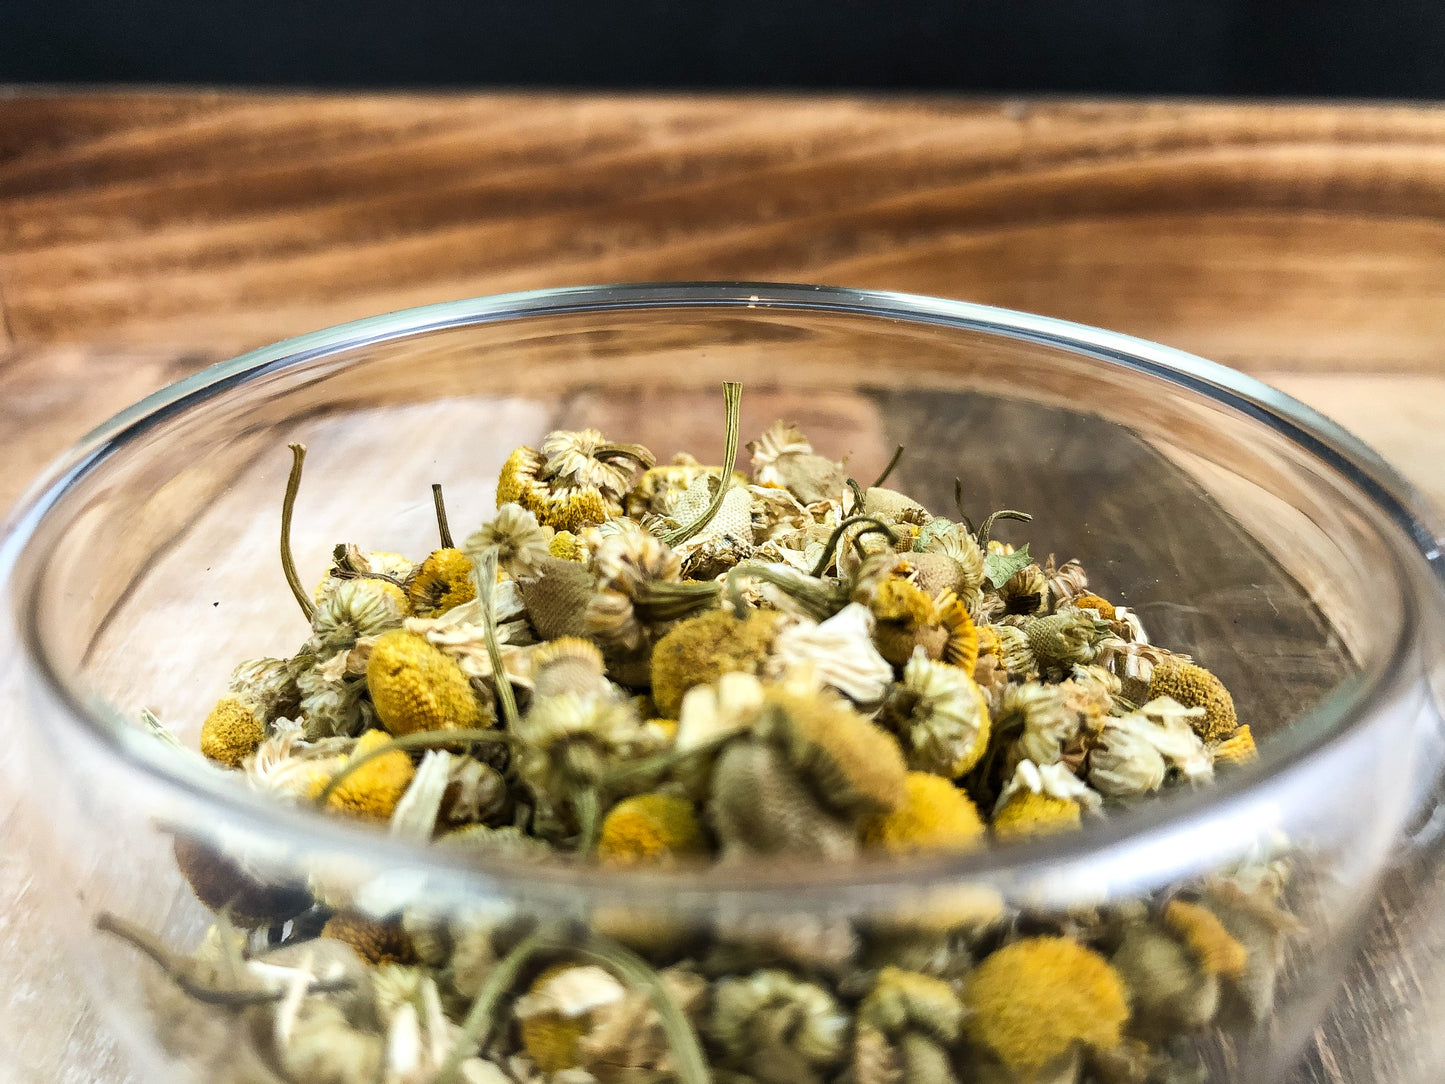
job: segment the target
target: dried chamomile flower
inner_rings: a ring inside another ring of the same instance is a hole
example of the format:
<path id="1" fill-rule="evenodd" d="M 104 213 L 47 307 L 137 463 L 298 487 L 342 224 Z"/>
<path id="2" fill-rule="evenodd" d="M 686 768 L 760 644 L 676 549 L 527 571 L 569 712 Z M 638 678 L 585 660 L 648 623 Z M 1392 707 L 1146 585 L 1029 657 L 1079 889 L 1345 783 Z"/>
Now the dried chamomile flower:
<path id="1" fill-rule="evenodd" d="M 200 736 L 200 750 L 208 758 L 233 768 L 240 767 L 247 757 L 253 754 L 266 736 L 264 725 L 251 708 L 238 698 L 232 696 L 221 699 L 207 716 L 202 725 Z"/>
<path id="2" fill-rule="evenodd" d="M 711 578 L 749 557 L 753 550 L 753 497 L 745 486 L 732 486 L 722 497 L 718 508 L 697 533 L 677 545 L 676 549 L 689 578 Z M 666 502 L 663 522 L 677 526 L 692 523 L 706 513 L 716 495 L 717 478 L 704 475 L 696 479 L 692 485 Z"/>
<path id="3" fill-rule="evenodd" d="M 1190 783 L 1212 779 L 1214 762 L 1190 724 L 1191 717 L 1202 712 L 1198 709 L 1186 709 L 1166 698 L 1160 698 L 1127 715 L 1108 718 L 1089 756 L 1089 782 L 1102 793 L 1114 798 L 1134 798 L 1157 790 L 1162 786 L 1169 771 Z"/>
<path id="4" fill-rule="evenodd" d="M 1046 612 L 1049 605 L 1049 591 L 1046 578 L 1040 567 L 1035 562 L 1014 573 L 998 590 L 997 596 L 1003 607 L 1003 613 L 1013 615 L 1032 615 Z"/>
<path id="5" fill-rule="evenodd" d="M 399 749 L 376 757 L 352 771 L 332 791 L 327 800 L 327 808 L 341 813 L 373 820 L 389 820 L 417 772 L 409 756 Z M 368 731 L 356 744 L 348 763 L 353 763 L 389 743 L 390 736 L 380 731 Z M 323 786 L 326 780 L 318 780 Z"/>
<path id="6" fill-rule="evenodd" d="M 958 583 L 949 587 L 965 599 L 970 598 L 981 589 L 985 581 L 985 553 L 974 536 L 964 525 L 953 523 L 942 517 L 935 517 L 921 527 L 913 543 L 913 551 L 920 555 L 936 555 L 950 558 L 958 567 Z"/>
<path id="7" fill-rule="evenodd" d="M 366 671 L 366 683 L 378 716 L 388 731 L 397 736 L 423 731 L 486 727 L 492 723 L 472 689 L 471 683 L 455 661 L 421 635 L 403 630 L 395 630 L 380 637 L 374 646 Z"/>
<path id="8" fill-rule="evenodd" d="M 642 991 L 628 990 L 621 999 L 595 1009 L 590 1014 L 590 1027 L 577 1044 L 579 1068 L 590 1073 L 598 1080 L 620 1084 L 634 1078 L 633 1074 L 672 1076 L 679 1075 L 674 1053 L 653 999 Z M 698 1015 L 708 990 L 707 982 L 698 975 L 679 966 L 658 971 L 658 985 L 689 1021 Z"/>
<path id="9" fill-rule="evenodd" d="M 597 854 L 605 864 L 616 866 L 663 863 L 675 858 L 702 855 L 708 851 L 708 844 L 693 803 L 675 795 L 660 792 L 640 795 L 624 799 L 611 809 L 601 825 Z"/>
<path id="10" fill-rule="evenodd" d="M 847 476 L 841 465 L 813 452 L 812 446 L 797 427 L 779 420 L 775 422 L 756 440 L 745 445 L 752 458 L 754 483 L 761 485 L 778 485 L 787 489 L 805 505 L 838 497 L 846 492 Z"/>
<path id="11" fill-rule="evenodd" d="M 417 956 L 408 936 L 398 920 L 379 921 L 357 913 L 339 912 L 331 917 L 321 931 L 321 936 L 339 941 L 351 947 L 361 958 L 374 965 L 386 963 L 411 964 L 417 962 Z"/>
<path id="12" fill-rule="evenodd" d="M 994 722 L 996 732 L 1006 733 L 1018 730 L 1017 748 L 1022 757 L 1041 765 L 1059 762 L 1065 750 L 1081 733 L 1082 722 L 1078 714 L 1067 705 L 1067 692 L 1060 687 L 1035 681 L 1028 681 L 1005 689 Z"/>
<path id="13" fill-rule="evenodd" d="M 859 1007 L 852 1054 L 853 1071 L 858 1084 L 946 1084 L 956 1080 L 948 1052 L 961 1036 L 965 1008 L 950 984 L 931 976 L 890 966 L 880 970 L 873 988 Z"/>
<path id="14" fill-rule="evenodd" d="M 873 642 L 874 619 L 866 606 L 852 602 L 821 623 L 801 617 L 784 621 L 770 647 L 762 672 L 771 679 L 780 680 L 789 674 L 808 669 L 819 682 L 838 691 L 860 706 L 869 707 L 879 704 L 893 679 L 893 668 L 877 651 Z"/>
<path id="15" fill-rule="evenodd" d="M 1232 733 L 1222 739 L 1210 744 L 1209 751 L 1215 764 L 1243 765 L 1258 759 L 1258 753 L 1250 727 L 1242 724 Z"/>
<path id="16" fill-rule="evenodd" d="M 1078 612 L 1061 612 L 1031 620 L 1024 627 L 1031 651 L 1036 659 L 1066 672 L 1075 665 L 1087 664 L 1094 659 L 1096 641 L 1103 637 L 1092 619 Z"/>
<path id="17" fill-rule="evenodd" d="M 900 738 L 909 767 L 957 780 L 973 769 L 987 749 L 991 727 L 987 704 L 983 693 L 964 669 L 930 660 L 918 649 L 905 667 L 902 681 L 891 689 L 878 720 Z"/>
<path id="18" fill-rule="evenodd" d="M 338 580 L 318 604 L 312 619 L 313 636 L 310 642 L 318 655 L 326 655 L 352 647 L 360 638 L 374 636 L 400 626 L 410 607 L 406 593 L 396 584 L 386 580 L 367 577 Z"/>
<path id="19" fill-rule="evenodd" d="M 656 457 L 641 444 L 609 442 L 598 430 L 588 428 L 575 431 L 554 431 L 545 437 L 540 451 L 547 457 L 542 474 L 555 486 L 570 489 L 595 488 L 609 501 L 620 502 L 632 487 L 639 469 L 646 471 L 656 465 Z"/>
<path id="20" fill-rule="evenodd" d="M 431 553 L 418 568 L 407 589 L 407 594 L 413 615 L 425 618 L 436 617 L 460 605 L 476 598 L 475 569 L 471 558 L 460 550 L 453 548 L 442 548 Z"/>
<path id="21" fill-rule="evenodd" d="M 591 1027 L 593 1013 L 623 1000 L 627 992 L 619 981 L 602 968 L 594 965 L 559 964 L 545 971 L 534 981 L 527 994 L 518 999 L 513 1011 L 520 1025 L 520 1035 L 524 1049 L 541 1071 L 554 1074 L 580 1064 L 579 1042 Z"/>
<path id="22" fill-rule="evenodd" d="M 608 769 L 624 761 L 656 750 L 660 743 L 657 734 L 644 726 L 633 701 L 614 698 L 610 695 L 583 695 L 567 693 L 537 699 L 513 728 L 520 747 L 515 767 L 523 780 L 558 807 L 567 805 L 583 791 L 600 783 Z"/>
<path id="23" fill-rule="evenodd" d="M 1021 629 L 1006 625 L 989 625 L 984 627 L 990 628 L 998 642 L 1002 668 L 1006 676 L 1022 681 L 1032 681 L 1038 677 L 1039 669 L 1038 663 L 1029 646 L 1026 634 Z"/>
<path id="24" fill-rule="evenodd" d="M 1166 659 L 1154 667 L 1149 686 L 1149 698 L 1168 697 L 1188 707 L 1202 707 L 1205 712 L 1204 718 L 1196 722 L 1195 727 L 1201 738 L 1207 741 L 1218 740 L 1234 732 L 1238 724 L 1232 697 L 1219 679 L 1202 667 L 1173 659 Z"/>
<path id="25" fill-rule="evenodd" d="M 1162 1038 L 1203 1028 L 1213 1020 L 1219 1008 L 1220 986 L 1218 978 L 1201 967 L 1197 959 L 1177 937 L 1150 922 L 1137 922 L 1129 925 L 1110 961 L 1128 989 L 1132 1012 L 1131 1029 L 1152 1038 Z"/>
<path id="26" fill-rule="evenodd" d="M 1056 604 L 1082 598 L 1100 601 L 1096 595 L 1087 595 L 1088 579 L 1086 572 L 1078 560 L 1072 559 L 1057 567 L 1052 554 L 1042 568 L 1048 588 L 1049 596 Z"/>
<path id="27" fill-rule="evenodd" d="M 288 720 L 280 720 L 275 733 L 260 744 L 253 756 L 242 765 L 249 784 L 269 795 L 291 801 L 307 799 L 337 771 L 343 766 L 355 742 L 349 737 L 330 737 L 311 742 L 306 741 L 300 728 Z"/>
<path id="28" fill-rule="evenodd" d="M 260 658 L 240 663 L 231 674 L 229 685 L 230 694 L 241 701 L 265 723 L 272 723 L 282 717 L 294 717 L 298 710 L 301 695 L 296 683 L 297 669 L 292 660 Z"/>
<path id="29" fill-rule="evenodd" d="M 942 776 L 920 771 L 909 772 L 905 781 L 905 796 L 901 805 L 889 813 L 870 816 L 861 824 L 861 838 L 865 845 L 896 855 L 924 852 L 965 852 L 978 849 L 984 842 L 985 826 L 972 801 L 964 791 Z"/>
<path id="30" fill-rule="evenodd" d="M 1037 937 L 1014 942 L 989 955 L 964 982 L 963 1001 L 969 1012 L 964 1026 L 975 1043 L 993 1053 L 1010 1070 L 1025 1080 L 1072 1054 L 1078 1045 L 1109 1049 L 1119 1043 L 1130 1012 L 1126 990 L 1117 972 L 1101 956 L 1070 939 L 1059 937 Z"/>
<path id="31" fill-rule="evenodd" d="M 824 808 L 810 788 L 772 745 L 750 739 L 729 743 L 718 757 L 711 776 L 706 818 L 722 847 L 723 857 L 784 854 L 847 860 L 858 852 L 856 821 Z"/>
<path id="32" fill-rule="evenodd" d="M 816 525 L 805 506 L 785 488 L 750 484 L 747 489 L 752 501 L 753 538 L 756 544 L 794 539 L 801 535 L 806 536 Z"/>
<path id="33" fill-rule="evenodd" d="M 1022 760 L 1001 792 L 991 823 L 995 836 L 1001 839 L 1013 839 L 1079 829 L 1082 811 L 1096 812 L 1101 806 L 1101 797 L 1075 776 L 1061 763 L 1040 766 L 1029 760 Z"/>
<path id="34" fill-rule="evenodd" d="M 553 527 L 539 525 L 537 515 L 516 503 L 505 503 L 498 506 L 497 515 L 468 536 L 462 547 L 464 555 L 474 567 L 483 552 L 493 547 L 498 550 L 498 567 L 514 579 L 524 579 L 538 574 L 544 561 L 551 556 L 550 545 L 554 535 Z"/>
<path id="35" fill-rule="evenodd" d="M 785 754 L 790 765 L 812 784 L 822 801 L 845 815 L 886 814 L 904 801 L 906 769 L 896 740 L 832 694 L 804 692 L 781 686 L 766 689 L 764 706 L 754 732 L 777 745 Z"/>
<path id="36" fill-rule="evenodd" d="M 554 534 L 548 545 L 548 552 L 551 557 L 572 562 L 587 563 L 590 559 L 589 551 L 578 536 L 569 531 L 559 531 Z"/>
<path id="37" fill-rule="evenodd" d="M 530 656 L 531 677 L 534 696 L 541 698 L 569 693 L 581 696 L 611 694 L 611 687 L 605 676 L 606 663 L 601 652 L 591 641 L 573 637 L 555 639 L 538 647 Z"/>
<path id="38" fill-rule="evenodd" d="M 1214 913 L 1201 905 L 1176 898 L 1167 904 L 1162 915 L 1164 925 L 1185 943 L 1206 972 L 1236 979 L 1243 977 L 1248 960 L 1248 952 L 1226 929 Z"/>
<path id="39" fill-rule="evenodd" d="M 683 696 L 675 742 L 678 751 L 694 750 L 711 744 L 728 735 L 750 729 L 757 719 L 764 701 L 764 686 L 755 676 L 741 672 L 724 673 L 711 684 L 694 686 Z"/>
<path id="40" fill-rule="evenodd" d="M 1283 962 L 1283 947 L 1286 938 L 1301 928 L 1299 922 L 1280 907 L 1267 883 L 1257 886 L 1250 885 L 1237 878 L 1217 878 L 1207 886 L 1201 903 L 1218 919 L 1225 930 L 1245 951 L 1245 965 L 1241 974 L 1224 976 L 1221 1018 L 1229 1026 L 1255 1026 L 1267 1020 L 1273 1010 L 1278 972 Z"/>
<path id="41" fill-rule="evenodd" d="M 650 514 L 657 515 L 666 514 L 671 502 L 701 477 L 721 478 L 723 468 L 719 466 L 706 466 L 687 452 L 678 452 L 668 464 L 654 466 L 644 471 L 626 497 L 626 512 L 629 517 L 640 521 Z M 748 478 L 740 472 L 734 471 L 734 482 L 745 484 Z"/>
<path id="42" fill-rule="evenodd" d="M 753 611 L 740 620 L 729 610 L 713 610 L 678 623 L 657 641 L 651 657 L 651 685 L 653 698 L 662 717 L 677 718 L 686 693 L 695 686 L 714 683 L 725 673 L 739 672 L 756 674 L 762 670 L 776 639 L 791 620 L 775 611 Z"/>
<path id="43" fill-rule="evenodd" d="M 837 1064 L 844 1056 L 849 1016 L 827 989 L 796 978 L 785 971 L 768 969 L 743 977 L 727 977 L 715 984 L 711 1012 L 704 1029 L 722 1053 L 725 1065 L 742 1070 L 769 1084 L 785 1084 L 789 1081 L 815 1078 L 816 1072 Z"/>
<path id="44" fill-rule="evenodd" d="M 942 659 L 971 671 L 977 656 L 977 632 L 966 608 L 951 591 L 932 598 L 910 580 L 895 576 L 880 582 L 866 602 L 877 622 L 874 639 L 880 653 L 887 661 L 902 667 L 920 647 L 930 659 Z"/>

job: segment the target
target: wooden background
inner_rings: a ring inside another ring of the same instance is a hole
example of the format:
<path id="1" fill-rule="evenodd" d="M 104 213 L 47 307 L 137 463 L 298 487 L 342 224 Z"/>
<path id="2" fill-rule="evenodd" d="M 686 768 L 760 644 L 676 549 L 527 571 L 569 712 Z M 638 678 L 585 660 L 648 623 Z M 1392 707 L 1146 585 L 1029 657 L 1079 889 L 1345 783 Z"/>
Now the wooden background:
<path id="1" fill-rule="evenodd" d="M 1445 108 L 917 98 L 467 95 L 339 96 L 118 93 L 50 94 L 0 93 L 0 503 L 8 504 L 44 462 L 95 423 L 152 389 L 246 347 L 379 311 L 495 291 L 621 280 L 753 278 L 917 291 L 1036 311 L 1142 335 L 1241 367 L 1304 399 L 1375 445 L 1445 510 Z M 118 1082 L 128 1079 L 73 989 L 53 969 L 54 944 L 23 848 L 38 830 L 15 811 L 14 796 L 0 799 L 0 948 L 9 978 L 0 1006 L 0 1078 Z M 1384 1081 L 1345 1036 L 1364 1021 L 1372 1066 L 1402 1064 L 1381 1021 L 1415 1002 L 1431 975 L 1390 951 L 1407 932 L 1387 899 L 1354 980 L 1355 997 L 1318 1033 L 1302 1080 Z"/>

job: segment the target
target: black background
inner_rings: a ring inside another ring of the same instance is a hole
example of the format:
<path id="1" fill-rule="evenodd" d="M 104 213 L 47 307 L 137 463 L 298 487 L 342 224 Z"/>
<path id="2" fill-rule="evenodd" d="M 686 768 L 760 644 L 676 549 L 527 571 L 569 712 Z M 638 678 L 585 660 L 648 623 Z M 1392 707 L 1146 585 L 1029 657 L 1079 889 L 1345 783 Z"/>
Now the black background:
<path id="1" fill-rule="evenodd" d="M 1366 4 L 1325 0 L 874 0 L 785 0 L 700 3 L 693 0 L 483 0 L 427 3 L 321 0 L 0 0 L 0 82 L 205 83 L 320 87 L 537 86 L 596 88 L 812 88 L 1086 93 L 1445 98 L 1445 0 L 1377 0 Z"/>

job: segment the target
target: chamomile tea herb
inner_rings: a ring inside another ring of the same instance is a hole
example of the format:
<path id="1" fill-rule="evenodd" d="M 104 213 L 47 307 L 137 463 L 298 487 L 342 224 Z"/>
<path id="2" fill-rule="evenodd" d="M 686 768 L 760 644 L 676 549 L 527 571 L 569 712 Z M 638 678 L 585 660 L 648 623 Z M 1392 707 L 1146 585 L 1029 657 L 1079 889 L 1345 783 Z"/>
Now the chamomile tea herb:
<path id="1" fill-rule="evenodd" d="M 1200 786 L 1257 755 L 1224 684 L 1188 657 L 1151 643 L 1133 611 L 1090 588 L 1084 568 L 993 539 L 999 521 L 1030 522 L 1029 513 L 995 510 L 974 527 L 959 495 L 950 520 L 885 484 L 907 452 L 902 447 L 868 488 L 781 420 L 750 443 L 751 473 L 738 472 L 740 386 L 725 385 L 725 461 L 708 466 L 683 451 L 661 466 L 649 449 L 589 430 L 555 432 L 508 455 L 496 484 L 497 512 L 456 543 L 440 486 L 432 490 L 440 548 L 412 559 L 342 543 L 318 586 L 308 592 L 289 546 L 306 449 L 296 444 L 281 507 L 281 570 L 309 626 L 293 656 L 242 661 L 201 727 L 200 753 L 275 802 L 385 826 L 394 835 L 453 855 L 594 863 L 615 876 L 751 862 L 884 862 L 963 853 L 1066 832 L 1171 789 Z M 495 905 L 439 907 L 419 886 L 361 883 L 324 863 L 283 883 L 215 844 L 178 836 L 177 861 L 217 924 L 194 955 L 176 953 L 127 921 L 106 914 L 98 925 L 153 960 L 148 991 L 169 1046 L 194 1055 L 208 1011 L 230 1019 L 236 1080 L 302 1084 L 594 1084 L 863 1084 L 1179 1080 L 1182 1040 L 1214 1026 L 1267 1016 L 1289 917 L 1279 862 L 1065 914 L 1018 910 L 987 889 L 954 884 L 932 904 L 865 919 L 767 913 L 689 923 L 647 910 L 595 908 L 585 921 L 548 920 Z"/>

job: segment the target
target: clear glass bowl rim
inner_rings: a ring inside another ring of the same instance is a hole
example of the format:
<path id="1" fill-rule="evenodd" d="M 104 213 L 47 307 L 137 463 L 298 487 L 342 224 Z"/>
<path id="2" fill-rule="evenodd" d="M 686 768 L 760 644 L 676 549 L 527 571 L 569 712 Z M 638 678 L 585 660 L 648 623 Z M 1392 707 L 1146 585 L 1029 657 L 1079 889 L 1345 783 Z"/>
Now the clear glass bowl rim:
<path id="1" fill-rule="evenodd" d="M 1088 325 L 967 302 L 888 291 L 762 282 L 663 282 L 571 287 L 492 295 L 424 306 L 353 321 L 277 342 L 207 368 L 143 399 L 96 428 L 50 465 L 10 512 L 0 537 L 0 572 L 23 665 L 35 671 L 69 729 L 175 796 L 225 813 L 233 830 L 302 840 L 309 849 L 357 853 L 381 867 L 432 870 L 505 891 L 525 881 L 532 897 L 568 903 L 580 889 L 595 897 L 668 894 L 681 907 L 692 897 L 712 908 L 724 899 L 738 906 L 869 905 L 903 883 L 915 887 L 1043 872 L 1137 853 L 1159 859 L 1169 834 L 1187 820 L 1196 821 L 1193 838 L 1230 838 L 1207 830 L 1209 824 L 1250 823 L 1251 812 L 1285 776 L 1326 755 L 1362 721 L 1389 707 L 1385 700 L 1419 632 L 1421 601 L 1402 586 L 1403 618 L 1388 660 L 1299 717 L 1252 769 L 1195 793 L 1117 813 L 1076 831 L 960 856 L 798 867 L 767 864 L 721 872 L 688 870 L 608 871 L 584 864 L 544 865 L 515 859 L 463 860 L 434 848 L 424 850 L 341 819 L 276 805 L 236 787 L 219 787 L 205 768 L 173 755 L 106 706 L 91 703 L 45 652 L 33 602 L 41 560 L 26 549 L 47 515 L 89 473 L 145 430 L 238 387 L 345 350 L 442 330 L 513 319 L 634 309 L 709 308 L 782 309 L 862 316 L 970 330 L 1056 347 L 1168 382 L 1265 425 L 1337 473 L 1371 503 L 1395 532 L 1391 556 L 1402 567 L 1422 559 L 1434 570 L 1435 605 L 1441 605 L 1442 534 L 1426 501 L 1369 447 L 1306 405 L 1240 372 L 1174 348 Z M 1179 862 L 1181 871 L 1201 864 L 1197 851 Z"/>

